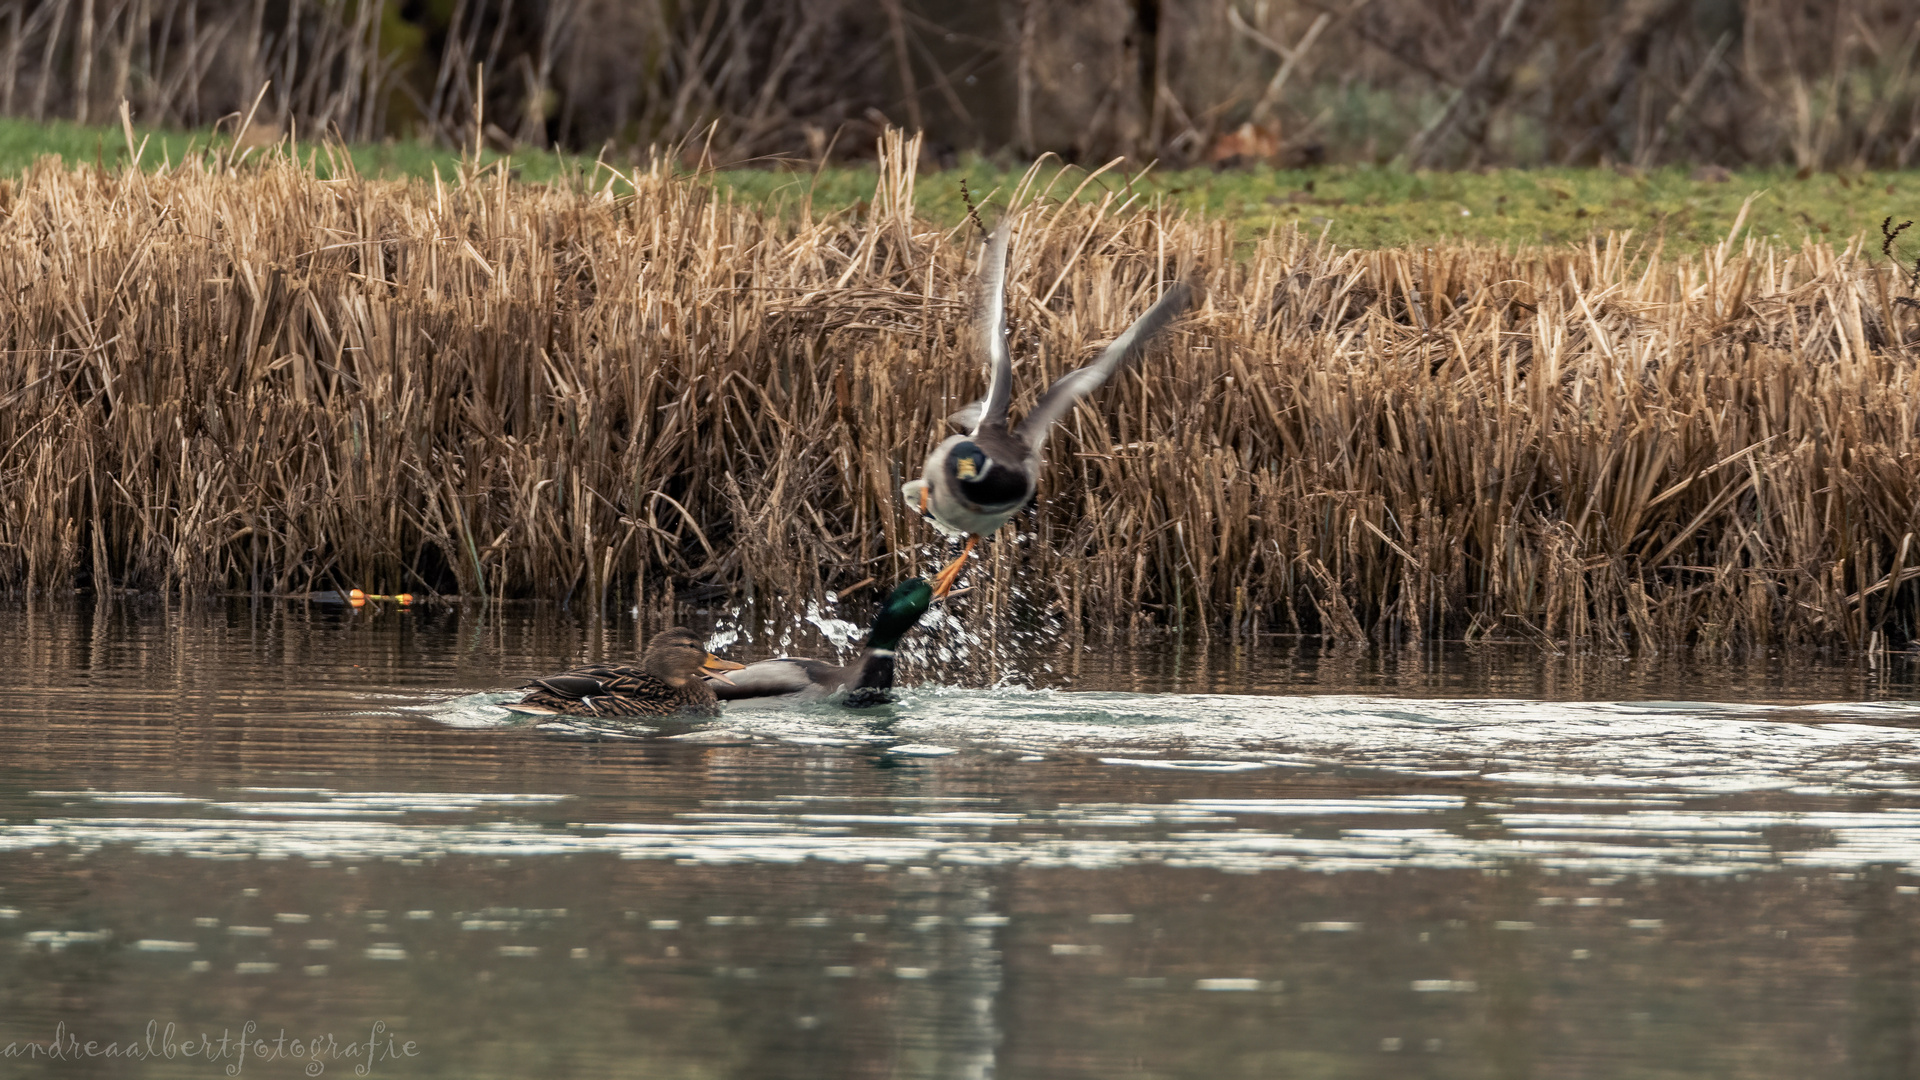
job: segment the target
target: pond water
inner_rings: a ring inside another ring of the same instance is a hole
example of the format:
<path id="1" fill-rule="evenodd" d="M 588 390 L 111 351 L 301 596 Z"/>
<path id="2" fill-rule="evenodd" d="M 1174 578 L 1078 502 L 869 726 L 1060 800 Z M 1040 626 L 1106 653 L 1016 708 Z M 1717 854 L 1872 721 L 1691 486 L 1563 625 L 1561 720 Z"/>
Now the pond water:
<path id="1" fill-rule="evenodd" d="M 1902 655 L 1866 669 L 1799 655 L 1726 661 L 1546 655 L 1525 645 L 1361 653 L 1279 640 L 1088 643 L 995 653 L 991 681 L 952 627 L 931 626 L 896 704 L 875 710 L 735 704 L 719 720 L 640 733 L 533 724 L 494 707 L 519 677 L 633 652 L 637 625 L 531 606 L 362 610 L 239 601 L 168 609 L 152 603 L 5 609 L 0 635 L 0 1076 L 893 1077 L 1912 1077 L 1920 1065 L 1920 672 Z M 724 630 L 735 659 L 756 659 L 790 635 Z"/>

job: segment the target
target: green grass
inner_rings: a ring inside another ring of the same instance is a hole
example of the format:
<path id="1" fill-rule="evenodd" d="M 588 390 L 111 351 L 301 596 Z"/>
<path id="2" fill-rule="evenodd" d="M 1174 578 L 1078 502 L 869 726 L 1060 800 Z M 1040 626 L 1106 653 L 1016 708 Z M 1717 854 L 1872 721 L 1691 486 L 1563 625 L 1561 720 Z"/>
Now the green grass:
<path id="1" fill-rule="evenodd" d="M 1882 219 L 1920 217 L 1920 171 L 1799 176 L 1786 169 L 1740 171 L 1724 181 L 1694 180 L 1689 168 L 1673 167 L 1632 176 L 1605 169 L 1494 170 L 1482 173 L 1416 172 L 1366 166 L 1329 166 L 1311 170 L 1153 171 L 1132 183 L 1141 197 L 1236 220 L 1244 238 L 1290 222 L 1328 234 L 1340 246 L 1373 247 L 1444 242 L 1476 242 L 1506 245 L 1561 244 L 1631 229 L 1638 239 L 1661 239 L 1684 248 L 1719 242 L 1727 236 L 1748 196 L 1757 194 L 1742 231 L 1795 243 L 1805 238 L 1840 241 L 1862 231 L 1876 236 Z M 871 198 L 876 178 L 870 169 L 835 169 L 814 180 L 812 173 L 732 172 L 720 174 L 725 185 L 756 199 L 797 204 L 812 186 L 815 211 Z M 953 170 L 919 176 L 915 202 L 931 221 L 958 224 L 965 212 L 958 181 L 964 176 L 975 197 L 1002 203 L 1019 175 L 983 162 L 970 162 Z M 1128 179 L 1109 172 L 1094 181 L 1082 198 L 1127 185 Z M 1054 187 L 1063 197 L 1079 183 L 1076 171 Z"/>
<path id="2" fill-rule="evenodd" d="M 1748 196 L 1757 194 L 1744 230 L 1795 244 L 1805 238 L 1841 241 L 1861 231 L 1875 235 L 1883 218 L 1920 217 L 1920 172 L 1797 175 L 1786 169 L 1738 170 L 1726 181 L 1695 180 L 1690 169 L 1675 166 L 1636 176 L 1603 169 L 1497 170 L 1479 173 L 1413 172 L 1370 166 L 1338 165 L 1309 170 L 1149 171 L 1143 176 L 1110 171 L 1086 186 L 1082 199 L 1131 186 L 1140 197 L 1235 220 L 1244 239 L 1291 222 L 1329 235 L 1340 246 L 1371 247 L 1429 243 L 1562 244 L 1629 229 L 1641 240 L 1662 239 L 1683 249 L 1717 242 L 1727 235 Z M 819 172 L 799 167 L 724 170 L 713 177 L 736 197 L 795 212 L 810 198 L 814 213 L 858 212 L 873 196 L 877 173 L 870 167 L 836 167 Z M 91 127 L 0 118 L 0 175 L 17 174 L 39 157 L 56 154 L 68 163 L 119 167 L 129 160 L 125 137 L 116 126 Z M 1021 175 L 1018 170 L 975 157 L 950 170 L 920 174 L 915 203 L 930 221 L 957 225 L 965 215 L 961 178 L 979 201 L 1002 205 Z M 352 146 L 355 168 L 369 176 L 450 176 L 462 160 L 457 152 L 404 143 Z M 135 132 L 149 139 L 142 164 L 176 161 L 226 140 L 201 132 Z M 545 182 L 567 172 L 592 171 L 592 161 L 539 152 L 516 152 L 510 163 L 523 182 Z M 1070 194 L 1085 174 L 1070 168 L 1051 185 L 1056 198 Z M 303 146 L 325 173 L 326 155 Z"/>
<path id="3" fill-rule="evenodd" d="M 126 136 L 119 126 L 83 126 L 65 122 L 36 123 L 21 119 L 0 117 L 0 175 L 17 175 L 43 156 L 57 156 L 71 166 L 92 164 L 118 169 L 130 159 Z M 349 149 L 355 168 L 365 176 L 430 176 L 436 166 L 442 176 L 450 176 L 462 161 L 460 153 L 412 143 L 357 144 Z M 169 161 L 177 163 L 212 146 L 227 147 L 232 142 L 228 135 L 206 131 L 166 131 L 135 128 L 135 146 L 145 143 L 140 155 L 143 167 L 156 167 Z M 534 182 L 550 181 L 568 167 L 592 167 L 591 159 L 566 160 L 547 152 L 515 152 L 510 161 L 522 179 Z M 302 158 L 313 157 L 317 172 L 328 173 L 326 152 L 303 142 L 300 147 Z M 482 156 L 487 164 L 506 156 L 489 151 Z"/>

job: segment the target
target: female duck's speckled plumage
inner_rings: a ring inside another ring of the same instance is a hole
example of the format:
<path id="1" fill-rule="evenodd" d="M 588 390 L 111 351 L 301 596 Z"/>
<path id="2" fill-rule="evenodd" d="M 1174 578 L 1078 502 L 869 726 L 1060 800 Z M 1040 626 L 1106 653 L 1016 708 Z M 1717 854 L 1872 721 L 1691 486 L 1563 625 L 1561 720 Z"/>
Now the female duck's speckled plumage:
<path id="1" fill-rule="evenodd" d="M 743 665 L 709 654 L 700 638 L 691 631 L 675 627 L 656 636 L 647 646 L 638 666 L 591 665 L 528 681 L 529 693 L 519 702 L 506 708 L 529 714 L 605 717 L 637 717 L 683 715 L 710 716 L 719 714 L 718 700 L 706 676 L 724 680 L 723 671 L 741 669 Z"/>
<path id="2" fill-rule="evenodd" d="M 971 432 L 951 436 L 936 446 L 924 462 L 923 476 L 902 486 L 903 499 L 949 537 L 968 536 L 967 549 L 934 579 L 934 597 L 947 596 L 978 538 L 998 530 L 1033 497 L 1042 454 L 1051 426 L 1106 381 L 1186 307 L 1192 290 L 1177 281 L 1092 363 L 1068 373 L 1052 384 L 1018 425 L 1008 426 L 1008 413 L 1012 399 L 1012 366 L 1006 338 L 1005 285 L 1009 227 L 1004 219 L 991 237 L 981 267 L 982 310 L 980 319 L 989 377 L 986 397 L 953 416 L 954 422 L 971 426 Z"/>

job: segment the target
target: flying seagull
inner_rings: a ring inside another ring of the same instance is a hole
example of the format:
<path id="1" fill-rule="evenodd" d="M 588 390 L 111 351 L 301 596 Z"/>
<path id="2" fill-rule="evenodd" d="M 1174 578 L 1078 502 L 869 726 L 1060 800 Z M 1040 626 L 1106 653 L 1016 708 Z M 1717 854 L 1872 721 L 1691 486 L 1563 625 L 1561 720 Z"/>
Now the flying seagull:
<path id="1" fill-rule="evenodd" d="M 988 365 L 988 387 L 985 397 L 951 416 L 951 422 L 972 430 L 945 438 L 926 458 L 922 477 L 902 485 L 903 499 L 947 537 L 968 537 L 964 551 L 934 578 L 934 598 L 949 594 L 979 538 L 994 533 L 1032 498 L 1047 436 L 1053 424 L 1067 414 L 1080 399 L 1098 389 L 1186 308 L 1192 289 L 1177 281 L 1093 362 L 1066 374 L 1052 384 L 1017 425 L 1008 426 L 1008 414 L 1013 394 L 1012 365 L 1007 343 L 1005 288 L 1009 227 L 1004 218 L 988 240 L 982 266 L 983 307 L 979 321 Z"/>

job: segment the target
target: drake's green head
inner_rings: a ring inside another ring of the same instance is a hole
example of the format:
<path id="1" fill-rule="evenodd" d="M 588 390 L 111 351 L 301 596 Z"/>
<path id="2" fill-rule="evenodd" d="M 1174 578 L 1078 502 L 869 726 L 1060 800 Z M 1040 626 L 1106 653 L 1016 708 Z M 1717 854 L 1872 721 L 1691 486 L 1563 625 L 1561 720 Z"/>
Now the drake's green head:
<path id="1" fill-rule="evenodd" d="M 924 579 L 916 577 L 902 582 L 890 595 L 871 625 L 866 647 L 891 650 L 896 648 L 906 632 L 913 628 L 929 608 L 933 595 L 932 585 Z"/>

